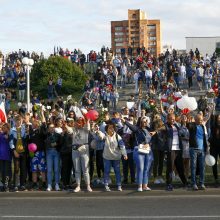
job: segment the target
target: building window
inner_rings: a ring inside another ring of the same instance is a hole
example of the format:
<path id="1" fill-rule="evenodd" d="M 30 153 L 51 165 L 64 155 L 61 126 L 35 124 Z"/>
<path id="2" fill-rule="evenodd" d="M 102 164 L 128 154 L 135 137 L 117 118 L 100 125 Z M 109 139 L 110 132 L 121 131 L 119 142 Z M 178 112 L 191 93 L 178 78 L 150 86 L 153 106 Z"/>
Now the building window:
<path id="1" fill-rule="evenodd" d="M 124 35 L 124 33 L 122 32 L 115 32 L 115 36 L 120 35 Z"/>
<path id="2" fill-rule="evenodd" d="M 152 40 L 156 40 L 156 37 L 154 37 L 150 36 L 149 39 Z"/>
<path id="3" fill-rule="evenodd" d="M 123 38 L 115 38 L 115 42 L 123 42 Z"/>
<path id="4" fill-rule="evenodd" d="M 149 25 L 147 26 L 149 30 L 155 30 L 156 29 L 156 25 Z"/>
<path id="5" fill-rule="evenodd" d="M 117 43 L 114 45 L 119 46 L 123 46 L 123 43 Z"/>
<path id="6" fill-rule="evenodd" d="M 132 18 L 134 19 L 138 16 L 136 14 L 132 14 Z"/>
<path id="7" fill-rule="evenodd" d="M 123 29 L 123 27 L 115 27 L 115 31 L 122 31 Z"/>
<path id="8" fill-rule="evenodd" d="M 148 34 L 150 36 L 155 36 L 156 34 L 156 32 L 154 31 L 149 31 Z"/>
<path id="9" fill-rule="evenodd" d="M 149 43 L 149 46 L 155 46 L 156 45 L 156 41 L 153 41 Z"/>
<path id="10" fill-rule="evenodd" d="M 139 40 L 139 37 L 131 37 L 131 40 Z"/>

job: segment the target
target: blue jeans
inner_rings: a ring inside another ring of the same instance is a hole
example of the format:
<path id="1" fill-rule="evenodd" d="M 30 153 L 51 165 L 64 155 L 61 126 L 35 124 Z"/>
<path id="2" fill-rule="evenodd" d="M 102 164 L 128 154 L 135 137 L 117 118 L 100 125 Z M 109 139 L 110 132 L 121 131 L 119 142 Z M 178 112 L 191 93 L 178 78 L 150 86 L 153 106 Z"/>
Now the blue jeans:
<path id="1" fill-rule="evenodd" d="M 177 86 L 178 89 L 179 87 L 179 77 L 174 77 L 174 80 Z"/>
<path id="2" fill-rule="evenodd" d="M 110 178 L 109 176 L 111 168 L 112 167 L 113 167 L 116 177 L 116 183 L 119 187 L 121 185 L 121 181 L 120 166 L 120 160 L 109 160 L 103 159 L 104 161 L 104 181 L 105 185 L 108 185 L 109 178 Z"/>
<path id="3" fill-rule="evenodd" d="M 149 181 L 151 167 L 153 160 L 153 154 L 151 150 L 149 154 L 146 154 L 138 153 L 137 149 L 135 149 L 133 155 L 136 165 L 137 179 L 137 181 L 136 179 L 138 185 L 144 184 L 148 184 L 148 179 Z"/>
<path id="4" fill-rule="evenodd" d="M 211 89 L 212 83 L 212 81 L 210 80 L 205 79 L 205 84 L 206 90 L 207 90 Z"/>
<path id="5" fill-rule="evenodd" d="M 198 161 L 199 169 L 200 181 L 200 185 L 204 184 L 205 170 L 205 152 L 201 150 L 190 148 L 190 156 L 191 172 L 191 179 L 192 185 L 196 185 L 196 175 L 197 159 Z"/>
<path id="6" fill-rule="evenodd" d="M 60 165 L 59 167 L 60 159 L 60 153 L 55 149 L 49 149 L 48 148 L 46 157 L 47 163 L 47 180 L 48 184 L 52 185 L 52 175 L 54 171 L 55 180 L 55 184 L 59 184 L 60 172 Z"/>

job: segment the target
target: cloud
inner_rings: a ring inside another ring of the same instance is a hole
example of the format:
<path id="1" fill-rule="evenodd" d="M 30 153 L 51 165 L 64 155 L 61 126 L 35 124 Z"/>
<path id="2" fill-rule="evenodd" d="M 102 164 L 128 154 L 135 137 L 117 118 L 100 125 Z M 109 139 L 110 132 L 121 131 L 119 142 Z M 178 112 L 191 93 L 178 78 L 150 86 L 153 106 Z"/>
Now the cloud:
<path id="1" fill-rule="evenodd" d="M 78 47 L 87 52 L 91 49 L 99 50 L 102 45 L 110 46 L 111 42 L 111 32 L 110 21 L 115 20 L 127 20 L 128 9 L 140 9 L 146 12 L 149 19 L 160 19 L 162 26 L 162 39 L 163 43 L 169 43 L 178 48 L 185 48 L 185 36 L 210 36 L 219 35 L 218 27 L 220 26 L 220 21 L 219 6 L 218 0 L 213 0 L 209 2 L 202 0 L 187 0 L 183 1 L 177 0 L 171 0 L 167 1 L 161 0 L 123 0 L 119 1 L 115 0 L 83 0 L 79 1 L 63 0 L 37 0 L 20 0 L 18 5 L 15 0 L 5 1 L 7 0 L 0 0 L 1 8 L 0 14 L 1 18 L 0 23 L 1 27 L 0 44 L 0 48 L 8 48 L 8 50 L 13 50 L 21 45 L 26 49 L 35 49 L 47 51 L 55 45 L 59 45 L 65 48 L 69 46 L 70 50 Z"/>

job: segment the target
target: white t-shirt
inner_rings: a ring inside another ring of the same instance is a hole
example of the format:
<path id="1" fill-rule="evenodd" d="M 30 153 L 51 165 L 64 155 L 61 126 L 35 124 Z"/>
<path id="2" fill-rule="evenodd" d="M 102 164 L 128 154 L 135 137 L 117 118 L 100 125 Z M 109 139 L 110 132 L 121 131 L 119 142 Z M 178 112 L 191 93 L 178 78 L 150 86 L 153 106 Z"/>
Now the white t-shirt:
<path id="1" fill-rule="evenodd" d="M 146 70 L 145 73 L 145 77 L 148 78 L 152 78 L 152 71 L 150 70 Z"/>
<path id="2" fill-rule="evenodd" d="M 173 135 L 172 146 L 172 150 L 180 150 L 179 145 L 179 140 L 178 131 L 176 127 L 175 126 L 171 127 L 173 128 Z"/>

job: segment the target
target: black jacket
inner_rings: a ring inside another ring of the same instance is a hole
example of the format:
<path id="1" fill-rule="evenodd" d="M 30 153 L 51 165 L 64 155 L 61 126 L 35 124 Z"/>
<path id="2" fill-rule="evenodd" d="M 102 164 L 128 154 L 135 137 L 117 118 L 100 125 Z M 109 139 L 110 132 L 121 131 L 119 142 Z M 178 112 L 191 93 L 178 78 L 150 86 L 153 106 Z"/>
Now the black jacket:
<path id="1" fill-rule="evenodd" d="M 28 144 L 33 143 L 35 143 L 37 146 L 37 151 L 45 151 L 45 145 L 46 131 L 47 127 L 46 129 L 46 125 L 44 122 L 39 128 L 35 130 L 34 130 L 31 125 L 30 128 L 29 134 L 27 138 L 28 140 Z"/>
<path id="2" fill-rule="evenodd" d="M 170 124 L 165 123 L 164 126 L 165 127 L 158 132 L 158 136 L 159 140 L 158 140 L 161 146 L 159 146 L 159 150 L 166 151 L 170 152 L 172 150 L 173 134 L 173 129 Z M 177 124 L 174 124 L 174 125 L 176 128 L 178 132 L 179 140 L 179 147 L 181 151 L 183 149 L 182 144 L 182 143 L 179 131 L 180 128 L 179 127 Z"/>
<path id="3" fill-rule="evenodd" d="M 62 138 L 62 142 L 60 150 L 61 155 L 62 154 L 67 154 L 72 153 L 72 141 L 73 135 L 68 133 L 69 132 L 65 132 Z"/>

